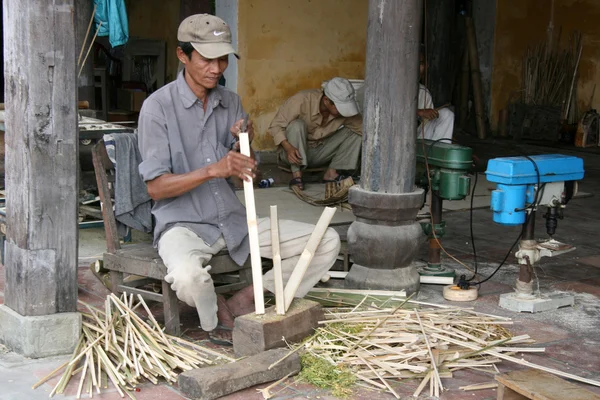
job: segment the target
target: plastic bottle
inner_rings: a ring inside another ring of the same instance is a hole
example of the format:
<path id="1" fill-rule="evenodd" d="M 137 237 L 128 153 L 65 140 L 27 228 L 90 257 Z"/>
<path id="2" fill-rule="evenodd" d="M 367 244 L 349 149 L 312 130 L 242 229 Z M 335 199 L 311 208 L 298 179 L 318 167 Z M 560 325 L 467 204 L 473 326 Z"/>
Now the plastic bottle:
<path id="1" fill-rule="evenodd" d="M 274 179 L 272 178 L 267 178 L 269 179 L 264 179 L 259 182 L 258 187 L 261 188 L 268 188 L 274 185 Z"/>

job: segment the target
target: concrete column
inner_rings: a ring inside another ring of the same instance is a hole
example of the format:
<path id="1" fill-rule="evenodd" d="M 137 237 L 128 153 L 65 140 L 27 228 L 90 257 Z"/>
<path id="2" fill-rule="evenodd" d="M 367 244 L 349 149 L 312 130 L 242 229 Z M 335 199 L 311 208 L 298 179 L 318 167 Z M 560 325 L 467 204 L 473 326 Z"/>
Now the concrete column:
<path id="1" fill-rule="evenodd" d="M 415 267 L 411 264 L 421 243 L 426 239 L 415 219 L 423 199 L 423 190 L 414 187 L 416 155 L 415 157 L 416 121 L 419 68 L 419 41 L 421 29 L 422 0 L 370 0 L 367 39 L 367 56 L 363 121 L 364 128 L 361 184 L 352 188 L 349 194 L 349 200 L 357 219 L 349 228 L 348 242 L 354 263 L 346 279 L 346 286 L 351 288 L 396 290 L 405 289 L 408 294 L 419 290 L 419 275 Z"/>
<path id="2" fill-rule="evenodd" d="M 81 57 L 81 62 L 85 57 L 86 53 L 93 37 L 95 33 L 95 27 L 93 22 L 86 41 L 86 33 L 94 8 L 93 0 L 80 0 L 76 2 L 75 15 L 75 42 L 76 54 L 78 58 L 82 47 L 84 47 L 83 53 Z M 78 81 L 78 99 L 81 101 L 88 101 L 90 105 L 90 109 L 95 109 L 95 81 L 93 59 L 93 48 L 85 63 Z"/>

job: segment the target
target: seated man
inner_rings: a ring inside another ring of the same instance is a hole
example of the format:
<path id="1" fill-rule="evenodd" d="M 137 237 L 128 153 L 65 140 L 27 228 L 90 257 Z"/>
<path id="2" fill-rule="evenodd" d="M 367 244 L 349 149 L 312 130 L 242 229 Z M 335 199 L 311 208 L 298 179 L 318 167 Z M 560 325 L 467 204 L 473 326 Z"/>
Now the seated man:
<path id="1" fill-rule="evenodd" d="M 433 103 L 431 94 L 423 84 L 419 83 L 418 108 L 417 113 L 420 123 L 418 127 L 417 137 L 433 140 L 438 140 L 448 142 L 452 140 L 454 125 L 454 113 L 447 108 L 435 109 Z M 420 51 L 420 76 L 422 80 L 425 70 L 425 59 L 424 52 Z"/>
<path id="2" fill-rule="evenodd" d="M 234 317 L 254 311 L 254 295 L 252 286 L 243 289 L 227 300 L 215 294 L 213 281 L 209 273 L 211 257 L 226 247 L 237 265 L 243 265 L 249 254 L 249 247 L 246 212 L 228 181 L 231 176 L 247 180 L 254 178 L 257 164 L 253 156 L 248 158 L 240 153 L 238 138 L 245 115 L 239 96 L 218 84 L 228 64 L 228 54 L 236 54 L 232 46 L 230 29 L 224 21 L 212 15 L 202 14 L 186 18 L 179 26 L 177 56 L 184 66 L 177 79 L 153 93 L 144 103 L 139 118 L 139 145 L 142 161 L 138 169 L 147 186 L 148 192 L 155 202 L 152 209 L 155 220 L 154 243 L 168 271 L 165 279 L 181 300 L 197 309 L 202 327 L 205 331 L 214 331 L 211 337 L 216 341 L 230 338 Z M 282 220 L 280 224 L 280 236 L 283 276 L 286 283 L 314 228 L 314 225 Z M 296 295 L 301 298 L 318 282 L 334 263 L 339 252 L 340 242 L 338 234 L 330 227 L 324 236 Z M 258 219 L 260 249 L 262 257 L 272 257 L 269 219 Z M 264 289 L 274 292 L 273 271 L 264 274 Z M 250 122 L 248 128 L 249 138 L 253 139 L 253 128 Z"/>
<path id="3" fill-rule="evenodd" d="M 337 170 L 358 170 L 362 143 L 362 117 L 359 112 L 353 87 L 347 79 L 336 77 L 327 82 L 324 88 L 301 91 L 287 100 L 279 109 L 268 129 L 279 149 L 279 158 L 292 169 L 293 178 L 289 184 L 303 190 L 302 170 L 308 167 L 329 167 L 322 178 L 324 182 L 340 181 L 342 177 Z"/>

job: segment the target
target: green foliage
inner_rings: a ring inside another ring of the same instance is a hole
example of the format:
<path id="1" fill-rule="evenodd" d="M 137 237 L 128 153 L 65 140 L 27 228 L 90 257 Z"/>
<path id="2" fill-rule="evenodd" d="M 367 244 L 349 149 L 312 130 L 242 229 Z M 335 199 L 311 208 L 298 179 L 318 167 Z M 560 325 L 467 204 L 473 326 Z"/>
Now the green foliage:
<path id="1" fill-rule="evenodd" d="M 352 394 L 352 387 L 357 379 L 350 369 L 344 366 L 337 366 L 332 364 L 326 360 L 306 352 L 301 357 L 301 361 L 302 369 L 300 373 L 300 379 L 321 388 L 331 390 L 332 395 L 341 398 L 345 398 Z"/>

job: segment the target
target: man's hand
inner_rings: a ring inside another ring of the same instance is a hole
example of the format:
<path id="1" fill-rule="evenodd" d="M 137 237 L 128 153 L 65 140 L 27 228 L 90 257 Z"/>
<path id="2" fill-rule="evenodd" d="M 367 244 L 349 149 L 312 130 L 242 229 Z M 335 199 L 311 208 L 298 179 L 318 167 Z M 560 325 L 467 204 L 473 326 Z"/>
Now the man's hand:
<path id="1" fill-rule="evenodd" d="M 249 182 L 257 176 L 255 174 L 257 166 L 257 162 L 253 159 L 242 154 L 236 151 L 230 151 L 226 156 L 213 165 L 213 176 L 219 178 L 239 177 L 241 179 Z"/>
<path id="2" fill-rule="evenodd" d="M 239 138 L 239 133 L 242 131 L 243 119 L 239 119 L 241 120 L 236 121 L 232 127 L 231 126 L 230 132 L 234 137 Z M 250 144 L 251 143 L 253 139 L 254 135 L 254 130 L 253 123 L 250 119 L 248 122 L 247 131 Z M 236 146 L 240 146 L 237 143 Z"/>
<path id="3" fill-rule="evenodd" d="M 302 161 L 302 158 L 300 153 L 298 149 L 292 145 L 286 140 L 281 143 L 281 145 L 285 151 L 286 152 L 288 161 L 292 164 L 300 165 Z"/>
<path id="4" fill-rule="evenodd" d="M 432 120 L 436 119 L 439 117 L 439 113 L 437 110 L 433 109 L 419 109 L 417 112 L 418 116 L 423 119 Z"/>

